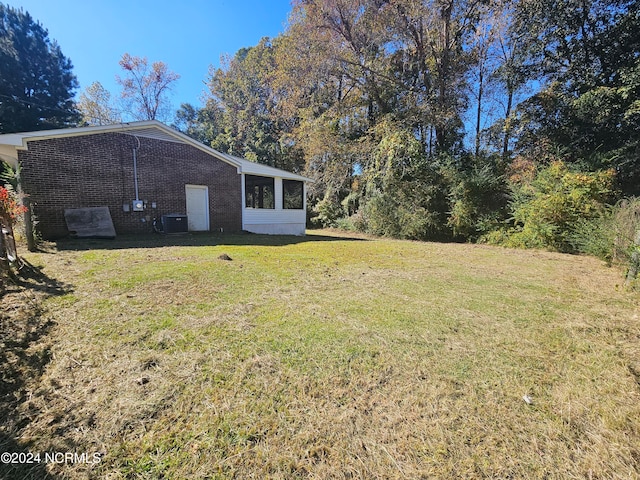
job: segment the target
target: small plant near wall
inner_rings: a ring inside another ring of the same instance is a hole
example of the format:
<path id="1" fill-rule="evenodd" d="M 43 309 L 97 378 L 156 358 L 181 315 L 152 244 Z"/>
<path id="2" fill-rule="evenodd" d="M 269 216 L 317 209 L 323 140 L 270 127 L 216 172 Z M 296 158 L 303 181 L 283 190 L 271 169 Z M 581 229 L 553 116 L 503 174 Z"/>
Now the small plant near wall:
<path id="1" fill-rule="evenodd" d="M 20 204 L 15 193 L 10 189 L 0 186 L 0 217 L 10 223 L 13 224 L 20 216 L 26 212 L 27 208 Z"/>

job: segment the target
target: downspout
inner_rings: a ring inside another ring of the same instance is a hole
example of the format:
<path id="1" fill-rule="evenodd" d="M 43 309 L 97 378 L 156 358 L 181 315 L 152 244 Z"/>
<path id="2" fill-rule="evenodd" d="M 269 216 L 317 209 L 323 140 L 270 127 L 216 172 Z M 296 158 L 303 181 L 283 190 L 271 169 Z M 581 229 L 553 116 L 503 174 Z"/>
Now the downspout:
<path id="1" fill-rule="evenodd" d="M 139 197 L 138 180 L 137 169 L 137 151 L 140 147 L 140 142 L 137 136 L 133 135 L 137 142 L 137 147 L 132 147 L 133 157 L 133 164 L 134 178 L 135 200 L 137 202 L 140 200 Z"/>

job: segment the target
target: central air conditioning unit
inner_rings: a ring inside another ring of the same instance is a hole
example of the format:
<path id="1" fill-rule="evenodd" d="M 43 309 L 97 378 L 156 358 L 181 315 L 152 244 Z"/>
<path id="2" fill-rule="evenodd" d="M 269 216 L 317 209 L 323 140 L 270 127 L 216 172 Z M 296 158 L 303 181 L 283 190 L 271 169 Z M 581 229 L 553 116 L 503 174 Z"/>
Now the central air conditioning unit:
<path id="1" fill-rule="evenodd" d="M 173 233 L 184 233 L 188 232 L 188 219 L 187 215 L 179 214 L 168 214 L 161 217 L 162 221 L 163 231 L 168 234 Z"/>

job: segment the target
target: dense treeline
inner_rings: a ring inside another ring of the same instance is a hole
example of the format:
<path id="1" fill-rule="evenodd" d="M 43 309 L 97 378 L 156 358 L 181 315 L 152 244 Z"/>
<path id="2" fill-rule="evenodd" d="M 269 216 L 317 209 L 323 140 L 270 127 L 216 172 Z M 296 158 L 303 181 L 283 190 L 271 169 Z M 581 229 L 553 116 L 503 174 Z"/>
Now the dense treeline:
<path id="1" fill-rule="evenodd" d="M 378 234 L 420 239 L 482 240 L 571 251 L 594 248 L 588 240 L 613 203 L 640 192 L 640 20 L 636 0 L 525 0 L 299 0 L 294 3 L 287 32 L 273 39 L 264 39 L 254 47 L 242 49 L 209 76 L 210 97 L 202 110 L 184 104 L 178 114 L 181 129 L 218 149 L 311 176 L 316 181 L 311 188 L 311 221 L 323 225 L 337 225 Z M 637 208 L 637 203 L 626 202 L 627 208 Z"/>

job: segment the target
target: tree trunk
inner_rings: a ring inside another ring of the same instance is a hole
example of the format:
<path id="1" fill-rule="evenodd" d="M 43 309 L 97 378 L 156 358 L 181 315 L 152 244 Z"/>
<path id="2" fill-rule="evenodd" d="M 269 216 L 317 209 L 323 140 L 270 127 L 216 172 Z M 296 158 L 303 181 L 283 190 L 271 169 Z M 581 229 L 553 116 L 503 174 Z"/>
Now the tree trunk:
<path id="1" fill-rule="evenodd" d="M 484 66 L 481 64 L 479 67 L 478 92 L 478 96 L 476 118 L 475 145 L 475 153 L 476 159 L 480 152 L 480 142 L 481 120 L 482 106 L 483 86 L 483 82 L 484 78 L 483 71 Z"/>
<path id="2" fill-rule="evenodd" d="M 35 240 L 35 236 L 33 228 L 33 223 L 31 213 L 31 205 L 28 197 L 23 197 L 23 204 L 27 209 L 25 213 L 24 213 L 25 233 L 27 243 L 27 247 L 30 252 L 35 252 L 37 249 L 37 245 Z"/>
<path id="3" fill-rule="evenodd" d="M 24 214 L 25 232 L 27 247 L 30 252 L 35 252 L 37 249 L 37 245 L 35 239 L 35 234 L 33 227 L 32 211 L 29 197 L 23 190 L 20 170 L 19 166 L 16 171 L 16 190 L 22 199 L 22 203 L 26 210 Z"/>
<path id="4" fill-rule="evenodd" d="M 9 257 L 8 234 L 6 237 L 4 232 L 9 229 L 9 220 L 0 215 L 0 283 L 3 277 L 13 278 Z"/>
<path id="5" fill-rule="evenodd" d="M 451 43 L 450 34 L 453 2 L 451 1 L 441 9 L 440 13 L 443 24 L 443 28 L 440 41 L 442 49 L 439 68 L 438 89 L 438 97 L 439 115 L 446 117 L 440 118 L 436 123 L 436 153 L 446 152 L 448 132 L 448 119 L 446 114 L 447 110 L 449 80 L 450 76 L 450 53 Z"/>
<path id="6" fill-rule="evenodd" d="M 4 240 L 3 236 L 0 231 L 0 283 L 3 276 L 6 274 L 8 275 L 10 271 L 10 266 L 7 257 L 6 249 Z M 0 227 L 1 229 L 1 222 Z"/>
<path id="7" fill-rule="evenodd" d="M 633 252 L 631 256 L 631 260 L 625 283 L 625 287 L 629 287 L 633 281 L 637 276 L 640 269 L 640 228 L 636 233 Z"/>
<path id="8" fill-rule="evenodd" d="M 510 118 L 512 106 L 513 98 L 513 89 L 510 87 L 508 87 L 508 91 L 507 104 L 505 115 L 505 126 L 503 142 L 502 156 L 503 162 L 507 163 L 506 162 L 508 158 L 509 144 L 511 127 L 510 126 Z"/>

